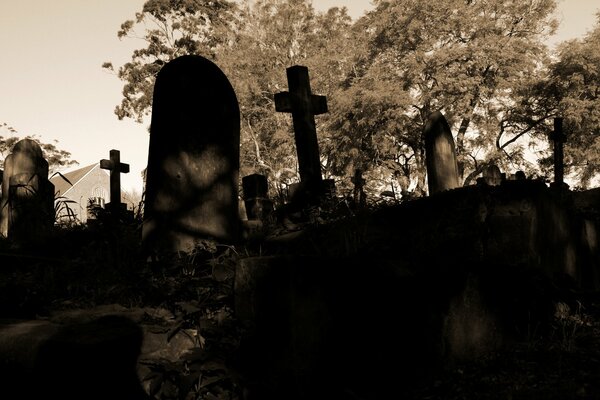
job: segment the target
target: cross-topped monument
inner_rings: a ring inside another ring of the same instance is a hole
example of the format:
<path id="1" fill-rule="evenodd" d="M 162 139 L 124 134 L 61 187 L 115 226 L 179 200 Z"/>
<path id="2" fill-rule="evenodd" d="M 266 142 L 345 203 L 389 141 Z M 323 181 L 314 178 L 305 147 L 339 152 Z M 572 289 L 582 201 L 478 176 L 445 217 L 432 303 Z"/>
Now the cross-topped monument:
<path id="1" fill-rule="evenodd" d="M 109 207 L 115 210 L 119 210 L 121 202 L 121 194 L 120 173 L 129 173 L 129 165 L 120 162 L 120 151 L 112 149 L 110 152 L 110 159 L 108 160 L 104 159 L 100 161 L 100 168 L 110 170 L 110 203 Z"/>
<path id="2" fill-rule="evenodd" d="M 550 139 L 553 143 L 554 151 L 554 181 L 551 186 L 560 188 L 565 186 L 564 179 L 564 152 L 563 147 L 566 140 L 566 136 L 563 132 L 563 118 L 558 117 L 554 119 L 554 130 L 550 135 Z"/>
<path id="3" fill-rule="evenodd" d="M 326 97 L 312 94 L 308 72 L 308 68 L 304 66 L 293 66 L 286 69 L 289 91 L 278 93 L 274 96 L 276 111 L 285 112 L 292 114 L 301 184 L 306 191 L 314 196 L 319 194 L 322 181 L 319 149 L 314 116 L 328 112 Z"/>

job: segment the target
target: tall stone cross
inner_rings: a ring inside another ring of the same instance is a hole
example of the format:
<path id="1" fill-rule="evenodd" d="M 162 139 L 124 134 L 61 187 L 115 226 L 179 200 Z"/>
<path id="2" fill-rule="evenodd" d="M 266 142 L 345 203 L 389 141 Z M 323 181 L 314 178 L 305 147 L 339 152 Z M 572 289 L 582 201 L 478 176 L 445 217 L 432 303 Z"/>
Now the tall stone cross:
<path id="1" fill-rule="evenodd" d="M 317 195 L 321 188 L 322 179 L 321 172 L 320 157 L 314 116 L 328 112 L 326 97 L 312 94 L 309 79 L 308 68 L 304 66 L 293 66 L 286 69 L 289 91 L 278 93 L 274 96 L 276 111 L 285 112 L 292 114 L 300 177 L 302 186 L 310 193 Z"/>
<path id="2" fill-rule="evenodd" d="M 554 181 L 552 186 L 559 187 L 564 187 L 564 152 L 563 147 L 566 140 L 566 136 L 563 132 L 563 118 L 554 118 L 554 130 L 550 135 L 550 139 L 553 143 L 554 151 Z"/>
<path id="3" fill-rule="evenodd" d="M 112 149 L 114 150 L 110 150 L 110 159 L 108 160 L 104 159 L 100 161 L 100 168 L 110 170 L 110 207 L 115 210 L 119 209 L 121 202 L 121 194 L 120 173 L 129 173 L 129 165 L 120 162 L 120 151 Z"/>

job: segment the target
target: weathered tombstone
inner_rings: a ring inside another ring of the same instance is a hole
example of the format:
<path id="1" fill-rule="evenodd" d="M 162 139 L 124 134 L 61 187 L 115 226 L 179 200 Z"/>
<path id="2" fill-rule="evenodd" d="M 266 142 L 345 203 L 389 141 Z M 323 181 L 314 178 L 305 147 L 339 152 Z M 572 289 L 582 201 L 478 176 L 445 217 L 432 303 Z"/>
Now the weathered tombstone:
<path id="1" fill-rule="evenodd" d="M 426 156 L 426 162 L 428 185 L 430 195 L 443 191 L 453 189 L 459 187 L 458 170 L 454 142 L 450 128 L 445 118 L 440 111 L 436 111 L 429 116 L 424 128 L 424 133 Z"/>
<path id="2" fill-rule="evenodd" d="M 109 152 L 110 156 L 109 160 L 104 159 L 100 161 L 100 168 L 110 170 L 110 203 L 105 206 L 114 216 L 118 216 L 122 209 L 126 209 L 126 204 L 121 202 L 121 188 L 120 173 L 129 173 L 129 165 L 120 162 L 120 152 L 114 149 Z"/>
<path id="3" fill-rule="evenodd" d="M 268 197 L 268 182 L 266 176 L 258 174 L 254 174 L 243 177 L 242 180 L 243 196 L 245 205 L 246 213 L 248 220 L 255 220 L 266 221 L 273 211 L 273 202 Z"/>
<path id="4" fill-rule="evenodd" d="M 564 181 L 564 152 L 563 147 L 566 140 L 566 136 L 563 132 L 563 118 L 554 118 L 554 130 L 550 135 L 550 139 L 553 143 L 554 157 L 554 181 L 550 186 L 559 188 L 568 187 Z"/>
<path id="5" fill-rule="evenodd" d="M 238 185 L 240 122 L 238 102 L 233 89 L 225 74 L 212 62 L 200 56 L 181 56 L 166 64 L 158 74 L 154 90 L 147 175 L 143 233 L 143 242 L 146 250 L 191 251 L 199 240 L 210 239 L 231 243 L 238 240 L 240 232 L 240 221 L 238 211 Z"/>
<path id="6" fill-rule="evenodd" d="M 334 202 L 337 196 L 337 192 L 334 179 L 323 179 L 322 184 L 321 197 L 322 201 L 330 205 Z"/>
<path id="7" fill-rule="evenodd" d="M 488 166 L 484 168 L 483 173 L 483 177 L 486 184 L 492 186 L 496 186 L 501 184 L 503 179 L 502 174 L 500 169 L 497 165 L 493 164 L 489 164 Z"/>
<path id="8" fill-rule="evenodd" d="M 364 190 L 365 180 L 362 176 L 362 170 L 358 169 L 355 172 L 354 176 L 351 180 L 354 185 L 353 196 L 354 208 L 359 209 L 364 208 L 366 204 L 366 196 Z"/>
<path id="9" fill-rule="evenodd" d="M 41 148 L 33 139 L 23 139 L 15 144 L 10 155 L 6 157 L 2 184 L 1 213 L 1 231 L 4 236 L 13 239 L 18 242 L 41 240 L 48 234 L 54 224 L 54 185 L 48 181 L 48 162 L 44 159 Z"/>
<path id="10" fill-rule="evenodd" d="M 300 185 L 294 196 L 299 198 L 299 202 L 307 204 L 316 204 L 323 190 L 319 149 L 314 116 L 328 112 L 326 97 L 313 95 L 311 91 L 309 76 L 307 67 L 295 65 L 286 69 L 289 92 L 278 93 L 274 96 L 276 111 L 292 113 L 299 170 L 301 180 Z"/>

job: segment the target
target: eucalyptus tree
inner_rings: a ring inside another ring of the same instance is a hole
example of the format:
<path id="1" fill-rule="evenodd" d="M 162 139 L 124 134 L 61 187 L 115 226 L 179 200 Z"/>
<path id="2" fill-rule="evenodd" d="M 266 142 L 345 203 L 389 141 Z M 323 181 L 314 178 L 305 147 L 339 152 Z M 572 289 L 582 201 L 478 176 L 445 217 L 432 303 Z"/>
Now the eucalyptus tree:
<path id="1" fill-rule="evenodd" d="M 142 12 L 136 14 L 136 18 L 123 23 L 118 33 L 119 37 L 142 37 L 145 47 L 133 52 L 131 61 L 118 68 L 117 75 L 124 82 L 122 103 L 114 110 L 119 118 L 132 118 L 141 123 L 150 111 L 154 79 L 163 64 L 182 54 L 198 54 L 215 61 L 224 71 L 233 85 L 240 104 L 241 120 L 241 173 L 263 172 L 279 183 L 286 183 L 297 174 L 290 117 L 276 114 L 273 99 L 275 93 L 287 90 L 286 68 L 299 63 L 309 67 L 315 91 L 327 95 L 332 93 L 343 79 L 344 62 L 349 63 L 351 56 L 339 57 L 339 52 L 349 50 L 348 38 L 351 21 L 345 8 L 334 8 L 325 13 L 317 13 L 309 0 L 263 0 L 238 2 L 195 0 L 150 0 L 144 4 Z M 107 62 L 102 66 L 114 71 L 112 63 Z"/>
<path id="2" fill-rule="evenodd" d="M 503 128 L 511 129 L 519 134 L 531 134 L 541 140 L 546 140 L 552 129 L 552 119 L 556 117 L 564 117 L 564 130 L 568 137 L 565 152 L 565 166 L 578 187 L 587 188 L 600 172 L 600 13 L 593 29 L 582 38 L 567 41 L 560 44 L 553 60 L 544 74 L 530 84 L 519 91 L 513 111 L 503 122 Z M 548 175 L 552 164 L 550 151 L 546 151 L 546 157 L 541 159 L 541 167 Z"/>
<path id="3" fill-rule="evenodd" d="M 431 112 L 441 109 L 455 132 L 460 174 L 468 180 L 489 161 L 516 162 L 522 161 L 522 148 L 515 146 L 511 148 L 495 146 L 510 132 L 499 129 L 504 116 L 513 101 L 513 93 L 532 79 L 543 66 L 548 52 L 542 41 L 557 27 L 552 14 L 556 6 L 555 0 L 450 0 L 442 2 L 431 0 L 375 0 L 375 8 L 353 27 L 369 37 L 348 79 L 331 124 L 344 140 L 338 141 L 338 154 L 345 154 L 337 166 L 340 170 L 354 163 L 397 178 L 404 190 L 411 183 L 417 193 L 423 193 L 425 184 L 424 150 L 422 136 L 423 123 Z"/>
<path id="4" fill-rule="evenodd" d="M 57 170 L 77 164 L 77 161 L 71 159 L 71 153 L 58 147 L 58 141 L 47 143 L 42 142 L 37 135 L 28 135 L 21 137 L 16 129 L 4 122 L 5 123 L 0 123 L 0 133 L 4 133 L 4 135 L 0 135 L 0 169 L 3 168 L 4 160 L 10 153 L 14 145 L 19 141 L 23 139 L 31 139 L 36 141 L 40 146 L 49 165 L 49 169 L 51 173 L 56 172 Z"/>

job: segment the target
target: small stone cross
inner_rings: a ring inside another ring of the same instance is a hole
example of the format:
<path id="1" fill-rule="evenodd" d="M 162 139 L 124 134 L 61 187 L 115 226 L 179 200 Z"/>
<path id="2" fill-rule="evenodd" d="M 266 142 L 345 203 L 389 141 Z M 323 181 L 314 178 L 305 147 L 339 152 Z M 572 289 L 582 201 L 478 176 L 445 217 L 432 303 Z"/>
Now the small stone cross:
<path id="1" fill-rule="evenodd" d="M 566 136 L 563 132 L 563 118 L 554 118 L 554 130 L 550 135 L 550 139 L 553 143 L 554 149 L 554 182 L 552 186 L 560 187 L 564 186 L 564 154 L 563 147 L 566 140 Z"/>
<path id="2" fill-rule="evenodd" d="M 302 182 L 309 191 L 319 191 L 322 180 L 321 171 L 320 156 L 314 116 L 328 112 L 326 96 L 312 95 L 307 67 L 301 66 L 293 66 L 286 69 L 289 91 L 278 93 L 274 96 L 276 111 L 285 112 L 292 114 L 300 177 Z"/>
<path id="3" fill-rule="evenodd" d="M 119 209 L 121 202 L 121 194 L 120 173 L 129 173 L 129 165 L 120 162 L 120 151 L 112 149 L 114 150 L 110 150 L 110 159 L 108 160 L 104 159 L 100 161 L 100 168 L 110 170 L 110 204 L 113 209 Z"/>

